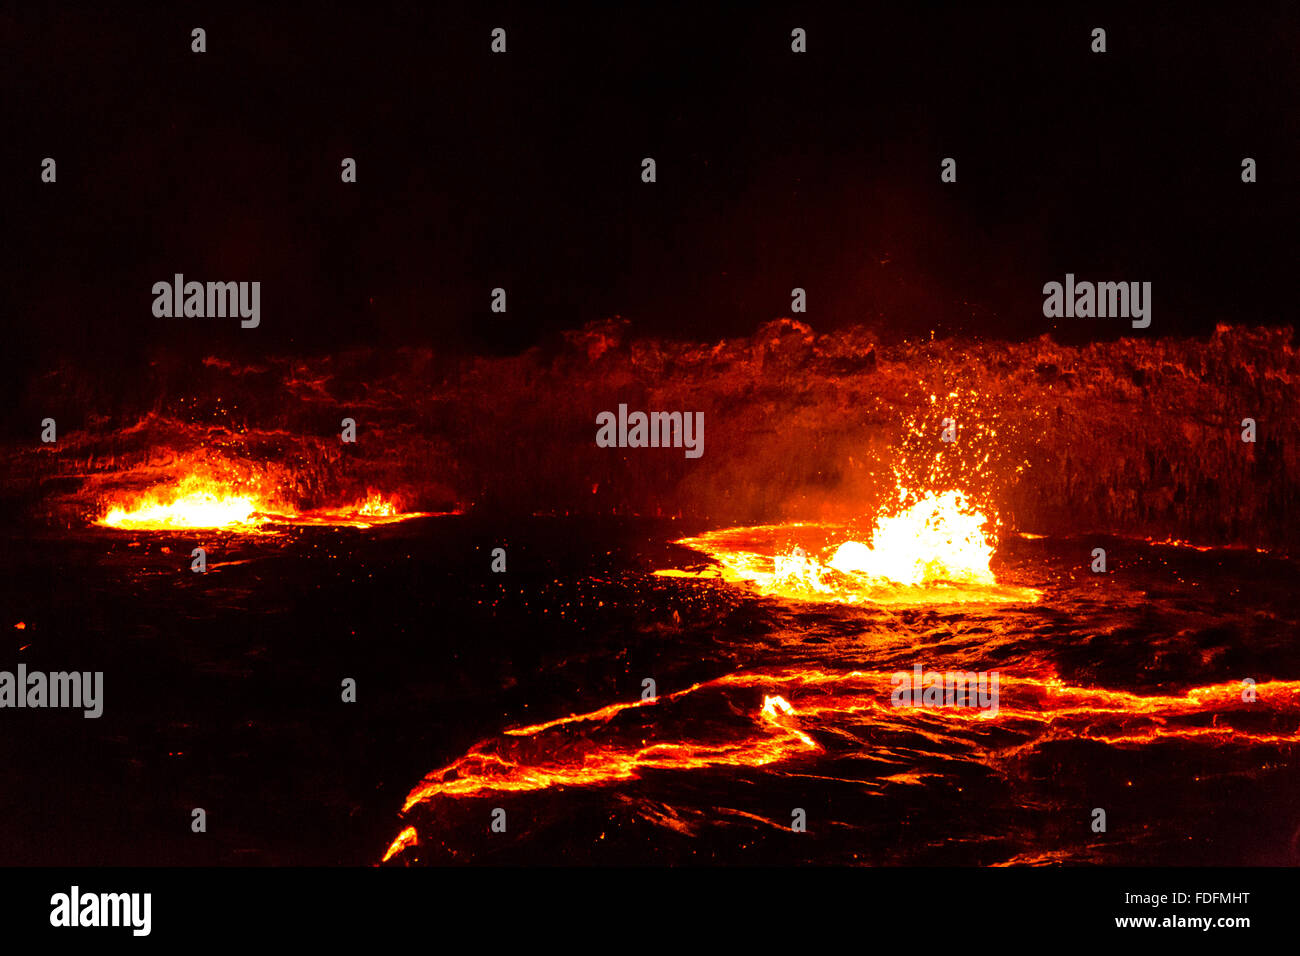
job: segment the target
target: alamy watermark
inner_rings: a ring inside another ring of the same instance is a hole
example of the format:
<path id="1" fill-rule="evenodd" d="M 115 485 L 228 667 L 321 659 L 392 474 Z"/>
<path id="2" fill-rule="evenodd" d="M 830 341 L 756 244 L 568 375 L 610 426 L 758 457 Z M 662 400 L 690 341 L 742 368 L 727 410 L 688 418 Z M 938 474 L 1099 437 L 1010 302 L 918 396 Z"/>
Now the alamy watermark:
<path id="1" fill-rule="evenodd" d="M 184 281 L 184 275 L 177 273 L 172 282 L 160 281 L 153 284 L 152 291 L 154 296 L 153 315 L 160 318 L 211 318 L 240 317 L 242 328 L 256 328 L 260 323 L 260 281 L 220 282 Z"/>
<path id="2" fill-rule="evenodd" d="M 890 678 L 894 688 L 891 697 L 892 706 L 933 707 L 967 707 L 985 710 L 994 716 L 998 712 L 999 672 L 924 671 L 922 664 L 915 664 L 912 673 L 897 672 Z"/>
<path id="3" fill-rule="evenodd" d="M 129 927 L 136 937 L 151 935 L 151 893 L 82 893 L 78 885 L 73 885 L 68 893 L 57 893 L 51 896 L 50 925 L 57 928 L 98 927 Z"/>
<path id="4" fill-rule="evenodd" d="M 103 711 L 103 672 L 54 672 L 28 671 L 26 664 L 19 664 L 16 672 L 0 671 L 0 708 L 61 708 L 82 709 L 84 718 L 99 718 Z"/>
<path id="5" fill-rule="evenodd" d="M 1148 328 L 1151 322 L 1151 282 L 1076 282 L 1074 273 L 1067 273 L 1064 284 L 1051 280 L 1043 286 L 1044 301 L 1042 314 L 1049 318 L 1129 318 L 1133 328 Z"/>
<path id="6" fill-rule="evenodd" d="M 595 442 L 600 448 L 685 448 L 685 458 L 700 459 L 704 449 L 704 412 L 628 412 L 626 404 L 619 404 L 617 416 L 613 411 L 602 411 L 596 417 L 597 430 Z"/>

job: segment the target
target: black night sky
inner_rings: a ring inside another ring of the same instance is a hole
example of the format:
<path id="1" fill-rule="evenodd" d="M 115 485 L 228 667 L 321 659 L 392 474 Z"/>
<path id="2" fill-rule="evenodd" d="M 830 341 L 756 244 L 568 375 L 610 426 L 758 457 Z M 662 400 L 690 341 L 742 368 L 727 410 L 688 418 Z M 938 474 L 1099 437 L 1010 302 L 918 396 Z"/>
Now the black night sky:
<path id="1" fill-rule="evenodd" d="M 425 345 L 483 353 L 515 352 L 594 319 L 624 315 L 637 333 L 709 340 L 743 334 L 790 311 L 790 288 L 808 289 L 807 321 L 820 332 L 863 321 L 885 336 L 945 335 L 1026 338 L 1052 330 L 1042 313 L 1042 284 L 1072 271 L 1082 278 L 1153 281 L 1153 335 L 1203 333 L 1220 323 L 1291 322 L 1289 286 L 1299 251 L 1295 226 L 1300 17 L 1284 2 L 1190 12 L 1187 6 L 1092 5 L 1061 11 L 920 9 L 921 5 L 707 9 L 483 7 L 473 13 L 414 3 L 354 10 L 101 12 L 36 7 L 2 17 L 7 116 L 2 156 L 9 248 L 0 278 L 10 325 L 6 337 L 20 374 L 59 357 L 133 365 L 160 348 L 189 353 L 327 352 L 359 345 Z M 179 272 L 197 280 L 261 280 L 263 321 L 255 332 L 231 322 L 153 318 L 150 286 Z M 1062 323 L 1057 336 L 1073 342 L 1133 333 L 1124 322 Z M 508 54 L 489 53 L 491 27 L 508 29 Z M 489 312 L 490 289 L 508 290 L 508 314 Z M 940 159 L 957 158 L 958 183 L 940 183 Z M 792 27 L 808 30 L 808 54 L 790 53 Z M 359 183 L 340 183 L 342 157 L 357 159 Z M 40 161 L 57 158 L 58 184 L 40 183 Z M 1241 157 L 1257 159 L 1259 182 L 1241 183 Z M 1107 29 L 1107 54 L 1089 52 L 1092 27 Z M 208 53 L 190 52 L 192 27 L 206 28 Z M 659 182 L 641 183 L 640 161 L 655 157 Z"/>

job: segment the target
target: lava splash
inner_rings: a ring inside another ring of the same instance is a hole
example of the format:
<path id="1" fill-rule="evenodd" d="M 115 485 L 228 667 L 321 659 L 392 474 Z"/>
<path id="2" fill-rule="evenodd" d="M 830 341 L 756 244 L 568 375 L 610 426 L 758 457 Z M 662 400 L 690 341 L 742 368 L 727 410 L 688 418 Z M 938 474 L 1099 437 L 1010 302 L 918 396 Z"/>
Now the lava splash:
<path id="1" fill-rule="evenodd" d="M 851 530 L 841 525 L 799 522 L 715 531 L 675 542 L 708 555 L 715 564 L 696 570 L 663 569 L 656 574 L 666 577 L 714 577 L 755 588 L 763 595 L 797 600 L 847 604 L 1034 603 L 1042 597 L 1039 590 L 999 583 L 990 567 L 996 543 L 986 530 L 992 523 L 957 491 L 912 496 L 903 490 L 899 501 L 912 503 L 895 513 L 877 517 L 869 544 L 846 538 Z"/>

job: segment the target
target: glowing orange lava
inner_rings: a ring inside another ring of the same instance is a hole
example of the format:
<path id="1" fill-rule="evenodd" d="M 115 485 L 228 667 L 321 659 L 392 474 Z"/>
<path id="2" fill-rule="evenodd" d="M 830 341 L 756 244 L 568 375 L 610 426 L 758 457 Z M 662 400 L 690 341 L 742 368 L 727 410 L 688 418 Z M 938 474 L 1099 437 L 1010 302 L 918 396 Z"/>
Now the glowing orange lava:
<path id="1" fill-rule="evenodd" d="M 898 672 L 794 668 L 769 672 L 737 672 L 653 699 L 611 705 L 596 711 L 511 730 L 476 745 L 464 756 L 431 774 L 407 796 L 402 812 L 436 799 L 464 799 L 499 793 L 614 784 L 653 771 L 696 771 L 718 766 L 769 768 L 828 750 L 831 754 L 869 756 L 880 762 L 879 776 L 861 783 L 872 786 L 915 784 L 915 775 L 907 772 L 920 740 L 942 748 L 953 759 L 1013 768 L 1016 756 L 1052 742 L 1090 741 L 1105 746 L 1139 747 L 1170 739 L 1217 744 L 1292 746 L 1300 743 L 1300 680 L 1258 683 L 1252 699 L 1243 699 L 1243 683 L 1228 682 L 1165 695 L 1068 685 L 1055 674 L 1001 674 L 999 705 L 995 711 L 976 707 L 895 705 L 893 695 Z M 638 718 L 641 709 L 697 707 L 716 714 L 716 701 L 736 703 L 759 691 L 764 696 L 751 717 L 733 722 L 686 720 L 673 738 L 676 715 Z M 388 850 L 385 862 L 414 841 L 414 828 L 406 827 Z"/>
<path id="2" fill-rule="evenodd" d="M 418 844 L 418 835 L 415 827 L 410 826 L 402 830 L 390 846 L 384 857 L 382 862 L 386 862 L 395 855 L 399 853 L 409 846 Z"/>
<path id="3" fill-rule="evenodd" d="M 274 492 L 266 489 L 266 481 L 254 475 L 231 480 L 192 470 L 174 485 L 157 487 L 141 494 L 125 496 L 111 505 L 94 523 L 102 526 L 135 531 L 195 529 L 257 530 L 264 527 L 286 525 L 309 525 L 364 528 L 425 516 L 423 512 L 402 512 L 395 501 L 376 492 L 348 507 L 300 510 L 286 503 Z"/>
<path id="4" fill-rule="evenodd" d="M 870 544 L 850 540 L 834 543 L 846 530 L 837 525 L 797 523 L 722 530 L 675 542 L 706 553 L 717 566 L 703 571 L 664 570 L 655 573 L 669 577 L 713 577 L 754 587 L 762 594 L 800 600 L 853 604 L 986 603 L 1033 603 L 1041 598 L 1039 590 L 1000 584 L 989 567 L 996 544 L 986 529 L 993 523 L 956 491 L 916 496 L 900 490 L 900 511 L 877 515 Z"/>
<path id="5" fill-rule="evenodd" d="M 271 510 L 259 491 L 242 492 L 212 480 L 192 474 L 184 477 L 174 488 L 153 490 L 109 510 L 96 522 L 104 526 L 133 530 L 157 530 L 173 528 L 222 528 L 253 525 L 263 522 L 260 514 Z"/>
<path id="6" fill-rule="evenodd" d="M 852 540 L 841 545 L 828 563 L 829 567 L 845 573 L 896 584 L 913 585 L 944 582 L 990 585 L 997 583 L 989 567 L 994 545 L 984 534 L 985 516 L 972 508 L 958 492 L 950 491 L 940 495 L 926 495 L 898 515 L 883 516 L 878 519 L 871 546 Z"/>
<path id="7" fill-rule="evenodd" d="M 436 796 L 472 796 L 484 791 L 531 791 L 556 786 L 593 785 L 633 778 L 645 769 L 697 769 L 713 765 L 759 766 L 787 759 L 800 751 L 820 751 L 821 747 L 798 727 L 795 711 L 781 697 L 767 698 L 757 717 L 746 720 L 738 732 L 715 740 L 645 741 L 604 748 L 580 747 L 576 754 L 563 744 L 565 736 L 582 730 L 581 724 L 606 725 L 624 712 L 682 698 L 710 685 L 698 684 L 679 692 L 658 698 L 613 705 L 591 713 L 572 716 L 532 726 L 507 730 L 503 740 L 480 743 L 449 767 L 429 774 L 423 783 L 409 794 L 402 812 Z"/>

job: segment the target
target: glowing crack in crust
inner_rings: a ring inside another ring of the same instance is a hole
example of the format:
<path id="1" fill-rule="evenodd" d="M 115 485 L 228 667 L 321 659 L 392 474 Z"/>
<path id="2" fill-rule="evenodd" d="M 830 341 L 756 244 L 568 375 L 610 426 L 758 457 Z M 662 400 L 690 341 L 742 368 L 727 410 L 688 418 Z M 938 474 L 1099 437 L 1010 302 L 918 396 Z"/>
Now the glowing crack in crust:
<path id="1" fill-rule="evenodd" d="M 1269 681 L 1256 686 L 1257 701 L 1243 702 L 1241 683 L 1232 681 L 1171 694 L 1151 694 L 1068 685 L 1053 673 L 1019 676 L 1003 673 L 997 712 L 967 707 L 893 706 L 894 670 L 836 672 L 811 667 L 767 672 L 734 673 L 656 698 L 615 704 L 591 712 L 504 731 L 501 736 L 480 742 L 451 764 L 428 774 L 408 795 L 401 813 L 436 800 L 478 798 L 494 793 L 612 785 L 638 777 L 646 771 L 699 771 L 718 766 L 796 770 L 798 758 L 828 751 L 878 758 L 885 768 L 877 783 L 907 784 L 907 749 L 896 744 L 903 733 L 953 745 L 959 759 L 995 768 L 1048 743 L 1080 740 L 1121 748 L 1143 747 L 1169 738 L 1214 745 L 1292 745 L 1300 743 L 1300 681 Z M 638 716 L 644 708 L 701 707 L 710 715 L 737 701 L 751 700 L 749 714 L 726 720 L 690 718 L 684 722 Z M 417 841 L 414 827 L 406 827 L 388 850 L 385 862 Z M 677 725 L 687 731 L 675 739 L 664 739 Z"/>

